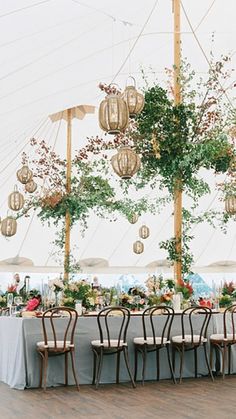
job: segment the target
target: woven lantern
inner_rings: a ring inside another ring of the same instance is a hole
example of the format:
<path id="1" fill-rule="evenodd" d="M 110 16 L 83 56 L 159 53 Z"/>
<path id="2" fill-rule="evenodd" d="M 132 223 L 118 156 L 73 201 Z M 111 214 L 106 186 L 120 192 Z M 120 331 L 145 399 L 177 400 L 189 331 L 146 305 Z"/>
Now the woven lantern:
<path id="1" fill-rule="evenodd" d="M 129 77 L 133 79 L 134 83 L 134 85 L 130 85 L 126 87 L 122 95 L 122 97 L 126 103 L 128 107 L 129 113 L 130 118 L 134 118 L 135 116 L 141 112 L 144 106 L 144 96 L 136 90 L 136 85 L 135 80 L 133 77 Z"/>
<path id="2" fill-rule="evenodd" d="M 131 224 L 135 224 L 138 220 L 139 217 L 138 214 L 134 213 L 131 215 L 132 216 L 128 218 L 128 220 Z"/>
<path id="3" fill-rule="evenodd" d="M 7 216 L 6 218 L 2 220 L 1 225 L 1 231 L 2 235 L 7 236 L 5 237 L 10 237 L 16 234 L 17 228 L 17 224 L 16 220 L 12 217 L 11 216 Z"/>
<path id="4" fill-rule="evenodd" d="M 17 190 L 17 186 L 15 184 L 14 190 L 15 191 L 11 193 L 8 198 L 8 205 L 11 210 L 16 211 L 17 211 L 23 208 L 24 202 L 24 196 Z"/>
<path id="5" fill-rule="evenodd" d="M 236 196 L 234 195 L 230 196 L 228 196 L 225 200 L 225 209 L 227 213 L 232 215 L 236 214 Z"/>
<path id="6" fill-rule="evenodd" d="M 236 175 L 236 156 L 235 156 L 231 159 L 230 164 L 230 171 L 232 175 Z"/>
<path id="7" fill-rule="evenodd" d="M 32 193 L 36 191 L 37 187 L 36 181 L 35 183 L 33 179 L 30 180 L 30 181 L 25 184 L 25 189 L 27 192 Z"/>
<path id="8" fill-rule="evenodd" d="M 22 168 L 17 171 L 17 179 L 23 184 L 25 184 L 31 180 L 33 175 L 32 171 L 31 171 L 27 165 L 23 165 Z"/>
<path id="9" fill-rule="evenodd" d="M 114 155 L 111 159 L 112 166 L 115 173 L 123 179 L 129 179 L 139 170 L 141 163 L 140 157 L 129 147 L 121 147 L 116 155 Z"/>
<path id="10" fill-rule="evenodd" d="M 133 243 L 133 249 L 134 253 L 139 254 L 141 254 L 144 250 L 144 245 L 141 241 L 137 240 L 137 241 Z"/>
<path id="11" fill-rule="evenodd" d="M 101 129 L 102 129 L 110 134 L 117 134 L 121 132 L 124 132 L 128 125 L 129 119 L 129 113 L 128 108 L 126 102 L 122 98 L 120 94 L 111 93 L 107 95 L 105 99 L 101 103 L 99 109 L 99 122 Z"/>
<path id="12" fill-rule="evenodd" d="M 150 230 L 149 229 L 146 225 L 142 225 L 139 230 L 139 234 L 140 238 L 144 239 L 148 238 L 150 234 Z"/>

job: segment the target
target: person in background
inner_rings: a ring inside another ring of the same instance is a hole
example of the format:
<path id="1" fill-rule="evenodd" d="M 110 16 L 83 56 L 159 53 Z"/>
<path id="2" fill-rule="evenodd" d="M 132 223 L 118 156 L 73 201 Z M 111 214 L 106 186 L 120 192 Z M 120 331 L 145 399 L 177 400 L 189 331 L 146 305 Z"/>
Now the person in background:
<path id="1" fill-rule="evenodd" d="M 20 290 L 24 285 L 24 283 L 20 280 L 20 276 L 19 273 L 15 273 L 13 277 L 14 280 L 12 285 L 15 287 L 15 291 L 18 295 L 19 294 Z"/>
<path id="2" fill-rule="evenodd" d="M 37 309 L 41 303 L 41 294 L 36 294 L 38 295 L 32 295 L 32 296 L 28 302 L 27 303 L 26 307 L 26 311 L 33 311 Z"/>

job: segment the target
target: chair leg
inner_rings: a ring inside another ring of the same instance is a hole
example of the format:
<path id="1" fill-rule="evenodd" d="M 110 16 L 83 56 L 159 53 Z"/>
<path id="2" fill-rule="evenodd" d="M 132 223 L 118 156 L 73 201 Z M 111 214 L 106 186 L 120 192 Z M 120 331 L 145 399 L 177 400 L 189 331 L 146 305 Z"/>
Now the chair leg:
<path id="1" fill-rule="evenodd" d="M 210 364 L 211 372 L 213 369 L 213 345 L 214 344 L 210 343 Z"/>
<path id="2" fill-rule="evenodd" d="M 45 350 L 43 360 L 43 388 L 45 392 L 46 390 L 46 384 L 47 374 L 48 358 L 48 354 L 47 350 Z"/>
<path id="3" fill-rule="evenodd" d="M 170 350 L 168 343 L 166 346 L 167 352 L 168 361 L 171 374 L 173 382 L 174 382 L 175 385 L 176 383 L 176 381 L 174 372 L 172 362 L 171 363 Z"/>
<path id="4" fill-rule="evenodd" d="M 68 352 L 65 352 L 65 384 L 67 387 L 68 383 Z"/>
<path id="5" fill-rule="evenodd" d="M 97 361 L 98 355 L 96 351 L 94 349 L 93 351 L 93 374 L 92 385 L 94 385 L 96 380 L 97 372 Z"/>
<path id="6" fill-rule="evenodd" d="M 130 379 L 132 383 L 133 388 L 136 388 L 136 385 L 133 378 L 130 368 L 128 354 L 128 349 L 125 345 L 123 348 L 124 357 L 126 365 Z"/>
<path id="7" fill-rule="evenodd" d="M 40 356 L 40 375 L 39 386 L 41 389 L 42 385 L 43 371 L 43 354 L 40 352 L 38 352 Z"/>
<path id="8" fill-rule="evenodd" d="M 98 366 L 97 371 L 96 384 L 96 388 L 97 390 L 100 380 L 102 367 L 103 361 L 103 349 L 101 346 L 100 351 L 100 353 L 98 355 Z"/>
<path id="9" fill-rule="evenodd" d="M 227 347 L 224 343 L 224 345 L 222 349 L 222 376 L 224 380 L 225 377 L 225 367 L 226 355 L 227 351 Z"/>
<path id="10" fill-rule="evenodd" d="M 70 351 L 71 357 L 72 370 L 74 378 L 78 392 L 80 390 L 79 385 L 76 374 L 75 367 L 75 355 L 74 350 L 72 350 Z"/>
<path id="11" fill-rule="evenodd" d="M 119 378 L 120 366 L 120 352 L 118 349 L 117 356 L 116 371 L 116 384 L 120 383 L 119 382 Z"/>
<path id="12" fill-rule="evenodd" d="M 179 380 L 180 384 L 182 381 L 183 366 L 184 356 L 184 347 L 183 344 L 180 350 L 179 349 L 180 361 L 180 365 Z"/>
<path id="13" fill-rule="evenodd" d="M 173 345 L 172 348 L 172 363 L 174 374 L 175 372 L 175 361 L 176 349 Z"/>
<path id="14" fill-rule="evenodd" d="M 135 354 L 135 358 L 134 373 L 134 380 L 136 383 L 137 377 L 138 361 L 138 351 L 136 345 L 135 347 L 135 352 L 134 356 Z"/>
<path id="15" fill-rule="evenodd" d="M 195 374 L 195 378 L 197 378 L 198 366 L 197 350 L 196 346 L 195 348 L 194 346 L 194 360 Z"/>
<path id="16" fill-rule="evenodd" d="M 146 368 L 146 364 L 147 352 L 147 348 L 145 344 L 143 347 L 142 353 L 141 351 L 142 355 L 142 359 L 143 363 L 142 370 L 142 385 L 144 385 L 145 376 Z"/>
<path id="17" fill-rule="evenodd" d="M 159 349 L 156 349 L 156 374 L 157 372 L 156 376 L 156 380 L 159 381 L 160 377 L 160 366 L 159 353 Z"/>
<path id="18" fill-rule="evenodd" d="M 212 381 L 214 381 L 214 379 L 211 366 L 210 365 L 208 357 L 206 344 L 203 344 L 205 357 L 206 362 L 209 373 L 211 377 Z"/>
<path id="19" fill-rule="evenodd" d="M 229 343 L 228 348 L 228 373 L 230 376 L 231 368 L 231 346 Z"/>

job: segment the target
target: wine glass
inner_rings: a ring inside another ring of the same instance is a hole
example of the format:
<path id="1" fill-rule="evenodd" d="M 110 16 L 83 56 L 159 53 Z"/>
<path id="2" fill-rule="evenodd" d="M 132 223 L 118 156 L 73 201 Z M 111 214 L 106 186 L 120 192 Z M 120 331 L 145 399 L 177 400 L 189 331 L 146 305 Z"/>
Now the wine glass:
<path id="1" fill-rule="evenodd" d="M 22 297 L 20 296 L 16 296 L 14 299 L 14 303 L 16 304 L 17 308 L 16 310 L 19 311 L 19 308 L 22 303 Z"/>

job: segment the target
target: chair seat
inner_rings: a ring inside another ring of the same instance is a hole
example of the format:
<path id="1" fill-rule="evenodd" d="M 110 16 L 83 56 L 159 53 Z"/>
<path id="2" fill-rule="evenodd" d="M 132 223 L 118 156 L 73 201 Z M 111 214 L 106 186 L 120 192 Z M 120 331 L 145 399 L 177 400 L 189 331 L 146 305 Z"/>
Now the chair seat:
<path id="1" fill-rule="evenodd" d="M 233 334 L 227 334 L 227 338 L 224 337 L 224 334 L 214 334 L 210 336 L 210 341 L 213 342 L 234 342 L 234 340 L 236 344 L 236 339 L 234 338 L 233 340 Z"/>
<path id="2" fill-rule="evenodd" d="M 144 337 L 137 337 L 133 339 L 134 344 L 139 345 L 145 345 L 143 344 L 152 345 L 166 345 L 167 343 L 171 343 L 166 339 L 168 338 L 163 338 L 163 341 L 161 337 L 155 337 L 155 344 L 153 337 L 147 337 L 145 340 Z"/>
<path id="3" fill-rule="evenodd" d="M 102 342 L 99 340 L 95 340 L 91 342 L 91 345 L 94 347 L 102 347 L 102 346 L 106 348 L 110 347 L 115 348 L 120 347 L 127 346 L 127 343 L 122 340 L 118 341 L 118 339 L 111 339 L 110 342 L 110 346 L 107 339 L 106 339 Z M 118 344 L 119 341 L 119 346 Z"/>
<path id="4" fill-rule="evenodd" d="M 60 350 L 64 349 L 64 341 L 56 341 L 57 345 L 55 348 L 55 342 L 53 341 L 48 341 L 46 346 L 44 341 L 39 341 L 41 342 L 37 342 L 37 349 L 42 350 L 49 348 L 47 349 L 56 349 L 54 350 L 60 349 Z M 72 343 L 70 341 L 66 341 L 65 344 L 65 349 L 69 350 L 70 348 L 74 347 L 74 344 L 70 344 Z"/>
<path id="5" fill-rule="evenodd" d="M 200 336 L 198 335 L 193 335 L 193 339 L 192 340 L 192 335 L 185 335 L 184 339 L 182 336 L 173 336 L 171 340 L 172 340 L 172 343 L 181 344 L 183 343 L 191 345 L 192 341 L 194 344 L 198 344 L 199 342 Z M 201 337 L 201 344 L 207 342 L 207 338 Z"/>

